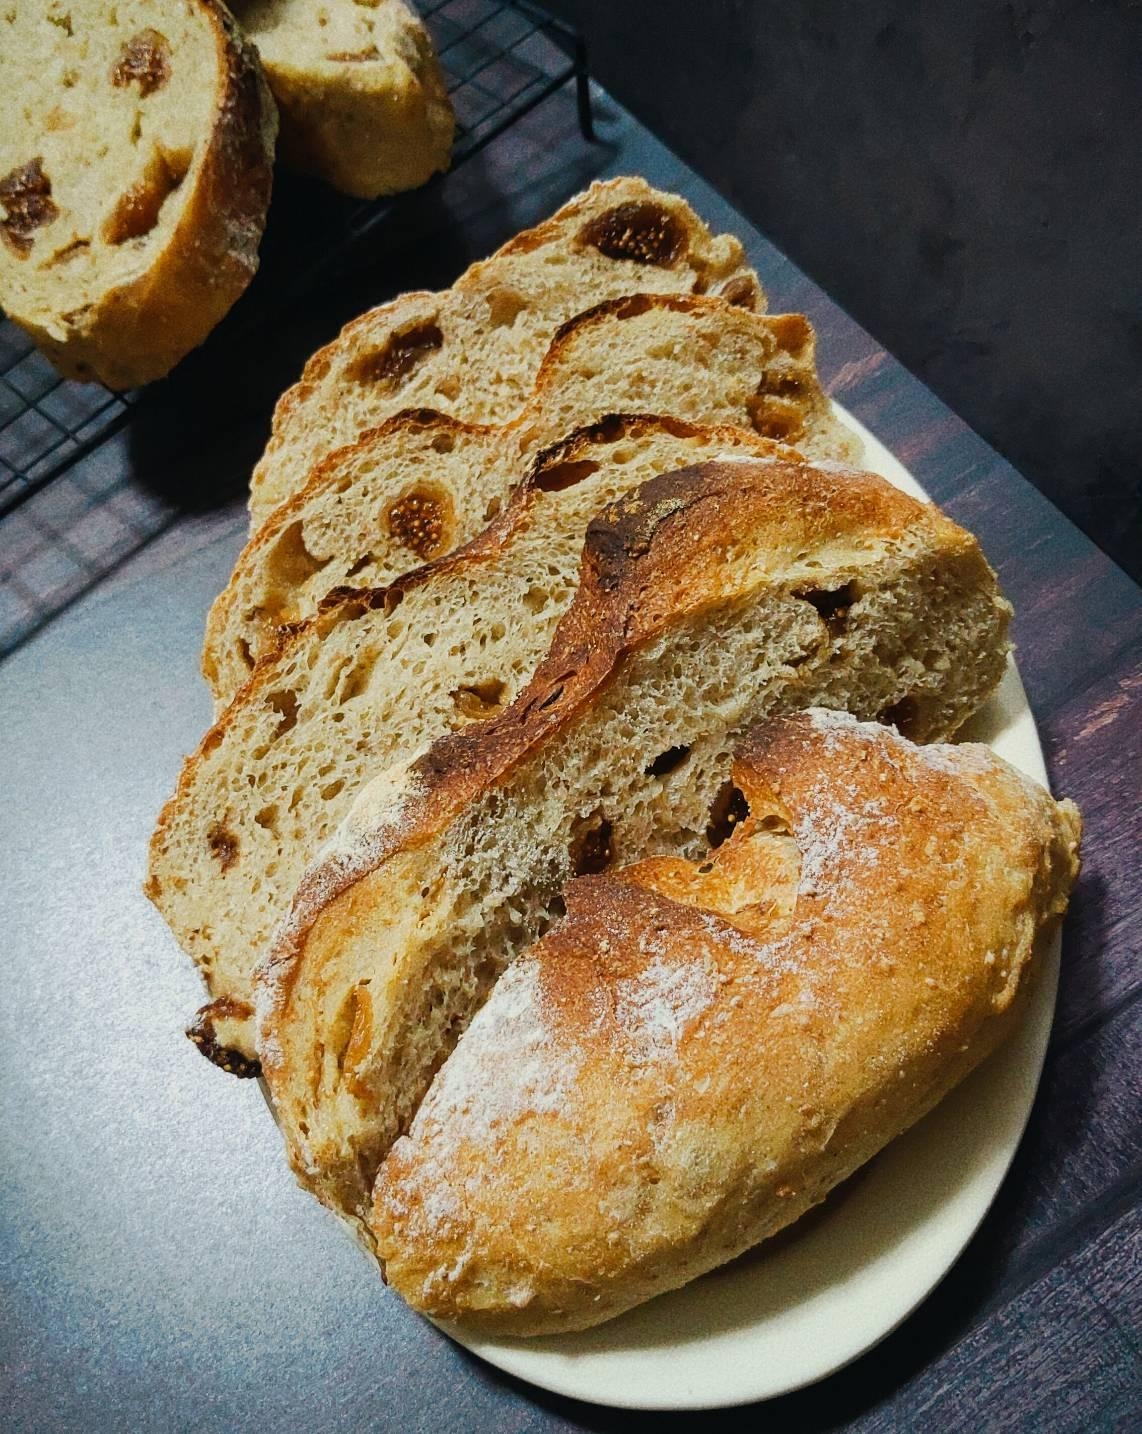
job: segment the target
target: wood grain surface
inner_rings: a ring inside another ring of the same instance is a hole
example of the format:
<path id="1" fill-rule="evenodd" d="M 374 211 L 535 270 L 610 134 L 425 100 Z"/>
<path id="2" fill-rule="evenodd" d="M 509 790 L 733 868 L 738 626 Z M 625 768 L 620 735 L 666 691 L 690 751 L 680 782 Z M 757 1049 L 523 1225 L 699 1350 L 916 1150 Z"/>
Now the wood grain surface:
<path id="1" fill-rule="evenodd" d="M 1084 871 L 1064 933 L 1062 982 L 1052 1043 L 1030 1126 L 998 1200 L 957 1265 L 921 1308 L 877 1348 L 817 1386 L 754 1408 L 706 1415 L 644 1416 L 579 1403 L 533 1390 L 467 1356 L 371 1284 L 358 1296 L 353 1252 L 329 1244 L 326 1292 L 308 1308 L 293 1254 L 328 1234 L 279 1172 L 267 1114 L 182 1048 L 162 1077 L 168 1110 L 189 1090 L 210 1119 L 200 1130 L 188 1109 L 182 1139 L 200 1144 L 199 1177 L 164 1164 L 165 1123 L 153 1128 L 154 1240 L 178 1239 L 182 1179 L 201 1178 L 210 1213 L 179 1266 L 221 1293 L 213 1310 L 187 1295 L 180 1315 L 138 1272 L 152 1256 L 115 1255 L 96 1281 L 78 1233 L 68 1267 L 44 1216 L 67 1140 L 80 1144 L 92 1180 L 114 1190 L 112 1116 L 97 1144 L 79 1119 L 29 1132 L 28 1102 L 67 1103 L 60 1073 L 97 1016 L 74 992 L 46 1023 L 41 975 L 49 947 L 42 910 L 45 857 L 27 862 L 12 890 L 14 968 L 26 973 L 5 1028 L 4 1079 L 11 1079 L 0 1134 L 20 1169 L 4 1178 L 3 1278 L 14 1316 L 3 1339 L 4 1403 L 13 1428 L 497 1430 L 1124 1430 L 1142 1425 L 1139 1224 L 1142 1159 L 1142 909 L 1142 591 L 752 228 L 605 97 L 600 97 L 600 146 L 587 148 L 576 134 L 572 96 L 559 94 L 452 180 L 410 200 L 389 242 L 341 286 L 298 310 L 255 372 L 250 354 L 198 367 L 153 404 L 156 414 L 182 413 L 181 427 L 142 426 L 121 451 L 140 483 L 176 492 L 192 472 L 198 485 L 179 526 L 0 669 L 14 804 L 27 814 L 48 775 L 26 780 L 52 728 L 53 692 L 119 673 L 76 757 L 118 784 L 104 840 L 124 844 L 121 919 L 93 926 L 95 947 L 161 987 L 177 954 L 136 893 L 146 816 L 173 775 L 173 755 L 207 708 L 192 658 L 194 627 L 239 543 L 244 516 L 232 497 L 264 435 L 270 399 L 308 351 L 353 311 L 403 288 L 448 282 L 465 262 L 547 212 L 595 175 L 636 171 L 687 196 L 713 225 L 741 232 L 776 309 L 804 310 L 818 327 L 822 374 L 836 396 L 901 458 L 935 499 L 978 535 L 1015 607 L 1018 659 L 1056 790 L 1077 800 L 1085 818 Z M 80 850 L 83 822 L 101 822 L 99 788 L 84 812 L 59 806 L 54 832 L 20 827 L 25 852 Z M 142 1048 L 136 1020 L 105 1019 L 99 1048 L 129 1084 L 135 1104 L 149 1099 L 130 1058 Z M 69 865 L 49 897 L 82 912 L 82 885 Z M 150 664 L 169 676 L 133 697 L 132 675 Z M 229 1187 L 205 1171 L 233 1160 Z M 269 1288 L 264 1251 L 283 1251 Z M 138 794 L 137 833 L 121 813 Z M 84 920 L 76 914 L 69 929 L 83 946 Z M 260 1293 L 251 1309 L 242 1282 Z"/>

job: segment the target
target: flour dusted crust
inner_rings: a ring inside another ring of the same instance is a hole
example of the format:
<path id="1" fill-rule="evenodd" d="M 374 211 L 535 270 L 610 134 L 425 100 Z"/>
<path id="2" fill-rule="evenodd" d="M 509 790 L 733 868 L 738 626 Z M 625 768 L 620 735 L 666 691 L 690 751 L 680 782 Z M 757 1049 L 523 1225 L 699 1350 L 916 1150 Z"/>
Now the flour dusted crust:
<path id="1" fill-rule="evenodd" d="M 65 376 L 125 389 L 160 377 L 206 337 L 246 287 L 255 271 L 270 190 L 277 117 L 252 47 L 242 39 L 225 7 L 210 0 L 123 0 L 116 5 L 45 0 L 12 0 L 0 17 L 0 93 L 8 121 L 0 126 L 0 306 L 29 334 Z"/>
<path id="2" fill-rule="evenodd" d="M 983 702 L 1003 673 L 1008 609 L 973 538 L 935 510 L 871 475 L 774 459 L 708 463 L 652 480 L 605 510 L 589 528 L 578 592 L 534 678 L 506 712 L 435 742 L 423 756 L 389 776 L 384 812 L 375 815 L 367 786 L 331 846 L 304 878 L 260 979 L 259 1052 L 295 1169 L 320 1198 L 353 1218 L 364 1218 L 373 1172 L 411 1118 L 436 1068 L 512 957 L 553 920 L 566 877 L 654 854 L 692 856 L 735 815 L 724 777 L 733 746 L 755 721 L 777 712 L 821 703 L 894 722 L 921 741 L 947 737 Z M 407 798 L 393 806 L 390 792 L 405 782 Z"/>
<path id="3" fill-rule="evenodd" d="M 281 626 L 310 618 L 332 588 L 378 586 L 474 537 L 503 506 L 537 450 L 608 413 L 643 411 L 705 424 L 733 424 L 796 447 L 807 456 L 860 463 L 861 442 L 835 418 L 816 374 L 814 331 L 802 315 L 761 316 L 716 298 L 641 294 L 604 303 L 561 326 L 540 366 L 532 396 L 519 418 L 499 428 L 462 423 L 422 410 L 402 413 L 318 463 L 305 487 L 275 510 L 249 541 L 208 620 L 202 668 L 221 707 L 247 679 L 258 659 L 276 646 Z"/>
<path id="4" fill-rule="evenodd" d="M 447 292 L 411 292 L 358 318 L 309 360 L 298 383 L 279 400 L 269 443 L 251 478 L 251 529 L 304 484 L 317 461 L 404 409 L 429 407 L 471 423 L 502 423 L 515 416 L 528 400 L 540 363 L 558 326 L 593 304 L 635 292 L 717 294 L 754 311 L 765 310 L 764 294 L 735 236 L 713 235 L 681 198 L 652 189 L 643 179 L 629 177 L 594 184 L 542 224 L 520 234 L 486 260 L 472 265 Z"/>
<path id="5" fill-rule="evenodd" d="M 189 1033 L 206 1055 L 236 1074 L 256 1074 L 249 1015 L 252 973 L 309 860 L 338 823 L 364 780 L 435 737 L 493 714 L 511 702 L 533 673 L 573 595 L 585 530 L 600 506 L 660 472 L 729 453 L 755 458 L 784 449 L 756 435 L 734 428 L 707 428 L 656 418 L 612 416 L 597 425 L 576 431 L 535 457 L 523 483 L 495 523 L 471 543 L 382 589 L 334 595 L 315 618 L 284 635 L 188 762 L 152 839 L 148 890 L 182 945 L 201 966 L 213 999 Z M 479 432 L 437 414 L 410 421 L 456 444 L 456 458 Z"/>
<path id="6" fill-rule="evenodd" d="M 292 167 L 316 175 L 346 193 L 366 199 L 415 188 L 448 166 L 455 123 L 439 61 L 425 26 L 402 0 L 235 0 L 232 9 L 259 54 L 281 116 L 281 155 Z"/>
<path id="7" fill-rule="evenodd" d="M 503 976 L 380 1169 L 371 1224 L 388 1282 L 419 1310 L 490 1334 L 527 1335 L 585 1328 L 712 1269 L 788 1225 L 927 1111 L 1001 1042 L 1017 1019 L 1034 970 L 1037 937 L 1063 912 L 1078 866 L 1079 816 L 980 746 L 917 748 L 889 729 L 820 710 L 770 722 L 746 737 L 732 768 L 749 813 L 724 844 L 701 860 L 658 859 L 568 886 L 566 919 Z"/>

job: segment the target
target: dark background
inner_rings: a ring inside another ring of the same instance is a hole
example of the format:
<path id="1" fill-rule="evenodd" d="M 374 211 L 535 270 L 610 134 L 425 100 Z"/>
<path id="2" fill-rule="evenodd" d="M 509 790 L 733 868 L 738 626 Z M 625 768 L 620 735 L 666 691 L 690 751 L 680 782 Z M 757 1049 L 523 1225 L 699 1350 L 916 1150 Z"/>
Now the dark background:
<path id="1" fill-rule="evenodd" d="M 809 0 L 555 0 L 553 7 L 579 22 L 587 38 L 592 72 L 609 90 L 748 216 L 860 322 L 1137 578 L 1142 580 L 1142 5 L 1136 0 L 919 3 L 914 0 Z"/>

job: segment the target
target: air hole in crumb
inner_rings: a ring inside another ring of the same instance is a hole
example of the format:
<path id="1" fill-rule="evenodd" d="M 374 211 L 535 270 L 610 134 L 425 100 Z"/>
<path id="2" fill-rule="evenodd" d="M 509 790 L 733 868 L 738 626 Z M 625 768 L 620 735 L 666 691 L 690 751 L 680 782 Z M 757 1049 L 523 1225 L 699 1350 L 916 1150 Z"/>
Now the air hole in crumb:
<path id="1" fill-rule="evenodd" d="M 278 808 L 276 804 L 270 804 L 260 809 L 255 815 L 254 820 L 259 827 L 271 832 L 275 831 L 278 817 Z"/>
<path id="2" fill-rule="evenodd" d="M 326 565 L 308 549 L 304 540 L 303 523 L 299 520 L 288 525 L 271 546 L 266 559 L 266 571 L 268 579 L 273 585 L 290 590 L 300 587 Z"/>
<path id="3" fill-rule="evenodd" d="M 644 775 L 651 777 L 663 777 L 675 771 L 686 762 L 689 757 L 691 749 L 689 745 L 678 745 L 670 748 L 658 755 L 644 770 Z"/>
<path id="4" fill-rule="evenodd" d="M 504 286 L 492 290 L 488 300 L 488 316 L 491 327 L 496 328 L 512 327 L 520 314 L 528 307 L 528 298 L 517 290 Z"/>
<path id="5" fill-rule="evenodd" d="M 345 786 L 345 779 L 339 779 L 321 788 L 319 794 L 322 801 L 331 801 L 341 793 Z"/>
<path id="6" fill-rule="evenodd" d="M 296 726 L 299 707 L 299 699 L 296 692 L 287 689 L 273 692 L 267 695 L 264 702 L 268 708 L 278 713 L 280 718 L 273 735 L 275 740 L 291 730 Z"/>
<path id="7" fill-rule="evenodd" d="M 711 805 L 706 833 L 707 842 L 711 848 L 717 848 L 731 835 L 737 825 L 749 816 L 749 807 L 743 792 L 732 781 L 726 780 L 719 789 Z"/>
<path id="8" fill-rule="evenodd" d="M 360 655 L 353 664 L 340 691 L 338 700 L 342 704 L 361 696 L 367 688 L 376 664 L 377 655 L 371 652 L 367 652 Z"/>
<path id="9" fill-rule="evenodd" d="M 788 353 L 797 353 L 804 349 L 812 340 L 812 330 L 805 315 L 795 313 L 768 317 L 766 323 L 779 348 Z"/>
<path id="10" fill-rule="evenodd" d="M 190 167 L 191 157 L 190 152 L 168 153 L 156 149 L 147 164 L 142 177 L 124 192 L 103 222 L 101 233 L 105 242 L 113 246 L 143 237 L 156 227 L 167 199 L 178 190 Z"/>
<path id="11" fill-rule="evenodd" d="M 544 492 L 558 492 L 569 488 L 589 477 L 599 470 L 600 464 L 590 460 L 580 460 L 557 463 L 540 470 L 535 477 L 534 482 L 535 487 Z"/>
<path id="12" fill-rule="evenodd" d="M 910 739 L 914 738 L 920 714 L 918 702 L 911 696 L 907 695 L 880 712 L 876 720 L 882 724 L 894 726 L 901 735 Z"/>
<path id="13" fill-rule="evenodd" d="M 855 582 L 849 582 L 840 588 L 832 590 L 812 589 L 794 594 L 811 605 L 825 624 L 831 637 L 841 636 L 845 628 L 849 610 L 859 596 Z"/>
<path id="14" fill-rule="evenodd" d="M 580 817 L 572 827 L 569 849 L 569 863 L 572 874 L 576 876 L 601 873 L 614 862 L 613 824 L 604 814 L 600 807 L 585 817 Z"/>
<path id="15" fill-rule="evenodd" d="M 450 433 L 441 433 L 434 436 L 431 442 L 431 446 L 434 452 L 441 454 L 447 454 L 454 451 L 456 442 L 455 434 Z"/>
<path id="16" fill-rule="evenodd" d="M 804 417 L 801 405 L 791 399 L 774 396 L 764 390 L 746 399 L 746 409 L 752 428 L 762 436 L 781 442 L 797 442 L 805 432 Z"/>
<path id="17" fill-rule="evenodd" d="M 344 575 L 346 581 L 359 576 L 369 565 L 372 560 L 372 555 L 366 555 L 356 560 L 349 568 Z"/>
<path id="18" fill-rule="evenodd" d="M 452 691 L 450 695 L 457 712 L 467 720 L 483 720 L 504 705 L 507 691 L 506 684 L 501 680 L 493 678 L 478 683 L 462 686 Z"/>

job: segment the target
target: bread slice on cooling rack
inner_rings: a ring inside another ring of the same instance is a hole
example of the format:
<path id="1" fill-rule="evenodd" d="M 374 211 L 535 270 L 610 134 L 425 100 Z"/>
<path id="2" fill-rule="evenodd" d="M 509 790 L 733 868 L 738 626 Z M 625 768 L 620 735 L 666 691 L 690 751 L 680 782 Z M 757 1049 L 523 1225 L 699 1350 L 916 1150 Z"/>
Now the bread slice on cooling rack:
<path id="1" fill-rule="evenodd" d="M 279 400 L 268 445 L 251 478 L 251 526 L 256 529 L 278 505 L 303 486 L 316 462 L 404 409 L 425 406 L 469 422 L 502 423 L 514 417 L 529 399 L 539 366 L 559 325 L 598 302 L 636 292 L 715 293 L 756 312 L 764 309 L 764 295 L 737 239 L 729 235 L 714 236 L 682 199 L 653 189 L 641 178 L 625 178 L 594 184 L 538 227 L 520 233 L 488 259 L 471 266 L 448 291 L 409 293 L 356 319 L 308 361 L 300 381 Z"/>
<path id="2" fill-rule="evenodd" d="M 241 37 L 226 8 L 212 0 L 140 0 L 72 5 L 60 0 L 11 0 L 0 14 L 0 201 L 0 307 L 27 331 L 64 376 L 124 389 L 159 378 L 205 338 L 247 286 L 255 271 L 270 191 L 277 116 L 252 46 Z"/>
<path id="3" fill-rule="evenodd" d="M 928 504 L 916 501 L 872 475 L 776 458 L 709 462 L 653 479 L 611 505 L 589 526 L 577 594 L 534 678 L 505 712 L 436 741 L 422 756 L 386 772 L 363 790 L 331 842 L 306 874 L 260 976 L 258 1050 L 296 1173 L 325 1203 L 359 1221 L 368 1219 L 373 1176 L 393 1141 L 405 1131 L 437 1068 L 511 959 L 557 918 L 567 877 L 652 855 L 696 856 L 738 814 L 727 774 L 732 748 L 754 722 L 786 710 L 820 704 L 890 721 L 920 741 L 945 738 L 981 705 L 1004 672 L 1008 608 L 974 538 Z"/>
<path id="4" fill-rule="evenodd" d="M 192 1038 L 217 1062 L 237 1072 L 253 1072 L 252 973 L 308 862 L 340 821 L 364 780 L 440 735 L 498 712 L 515 697 L 536 669 L 575 590 L 585 530 L 601 506 L 661 472 L 730 453 L 756 458 L 776 449 L 770 441 L 737 429 L 705 429 L 659 419 L 612 419 L 574 434 L 537 458 L 526 481 L 496 522 L 471 545 L 378 591 L 349 594 L 285 639 L 278 655 L 265 661 L 188 761 L 152 840 L 148 891 L 178 939 L 202 969 L 212 999 L 192 1028 Z M 424 434 L 466 440 L 462 424 L 440 416 L 423 421 Z"/>
<path id="5" fill-rule="evenodd" d="M 531 400 L 518 421 L 501 429 L 439 420 L 430 412 L 403 413 L 320 463 L 304 488 L 271 514 L 240 555 L 230 582 L 214 604 L 207 625 L 202 668 L 220 707 L 232 698 L 260 658 L 277 646 L 281 626 L 308 619 L 333 588 L 378 586 L 472 538 L 502 509 L 538 448 L 611 412 L 646 412 L 703 423 L 731 423 L 795 445 L 806 456 L 860 463 L 861 443 L 836 418 L 816 376 L 814 332 L 802 315 L 760 316 L 714 298 L 639 296 L 604 303 L 561 328 L 543 360 Z"/>
<path id="6" fill-rule="evenodd" d="M 455 122 L 433 41 L 418 16 L 401 0 L 235 0 L 231 7 L 250 40 L 256 45 L 281 117 L 280 153 L 286 164 L 321 178 L 345 193 L 367 199 L 414 188 L 448 166 Z"/>
<path id="7" fill-rule="evenodd" d="M 371 1223 L 388 1282 L 423 1313 L 497 1335 L 530 1335 L 586 1328 L 725 1263 L 795 1220 L 931 1108 L 1004 1039 L 1019 1018 L 1035 973 L 1038 937 L 1063 913 L 1078 866 L 1079 815 L 979 745 L 916 747 L 889 729 L 818 709 L 764 724 L 747 736 L 735 755 L 731 776 L 744 816 L 724 845 L 688 858 L 660 858 L 568 885 L 566 918 L 506 972 L 430 1088 L 407 1137 L 398 1141 L 379 1170 Z"/>

